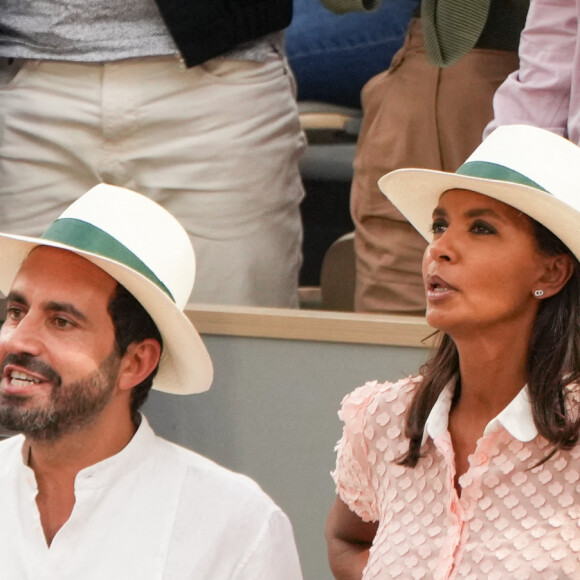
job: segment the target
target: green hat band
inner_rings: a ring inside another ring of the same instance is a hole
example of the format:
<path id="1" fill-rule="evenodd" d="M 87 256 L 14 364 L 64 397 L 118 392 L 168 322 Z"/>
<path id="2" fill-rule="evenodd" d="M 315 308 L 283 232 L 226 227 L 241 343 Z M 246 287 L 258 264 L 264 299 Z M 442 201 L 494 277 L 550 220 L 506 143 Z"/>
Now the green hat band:
<path id="1" fill-rule="evenodd" d="M 116 261 L 142 274 L 154 283 L 161 289 L 175 302 L 174 298 L 168 289 L 150 269 L 147 265 L 125 246 L 109 234 L 88 222 L 72 218 L 64 218 L 54 221 L 41 238 L 60 243 Z"/>
<path id="2" fill-rule="evenodd" d="M 532 187 L 548 193 L 548 191 L 524 175 L 516 171 L 504 166 L 490 162 L 480 161 L 466 161 L 455 173 L 466 176 L 504 181 Z"/>

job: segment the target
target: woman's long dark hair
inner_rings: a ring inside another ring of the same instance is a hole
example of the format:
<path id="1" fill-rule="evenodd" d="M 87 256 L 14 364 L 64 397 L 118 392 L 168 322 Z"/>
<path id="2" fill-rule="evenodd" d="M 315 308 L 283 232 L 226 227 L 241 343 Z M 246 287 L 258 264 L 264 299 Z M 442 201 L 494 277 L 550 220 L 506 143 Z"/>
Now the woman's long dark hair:
<path id="1" fill-rule="evenodd" d="M 533 328 L 528 352 L 526 368 L 528 389 L 534 422 L 539 433 L 553 445 L 544 462 L 559 449 L 571 449 L 579 440 L 580 416 L 570 392 L 569 385 L 577 381 L 580 372 L 580 263 L 563 242 L 544 226 L 532 219 L 533 229 L 539 251 L 552 256 L 566 254 L 572 259 L 574 268 L 571 278 L 559 293 L 541 301 Z M 423 379 L 414 396 L 407 415 L 405 433 L 409 441 L 409 449 L 397 462 L 414 468 L 420 458 L 420 451 L 426 420 L 438 397 L 449 381 L 459 373 L 459 356 L 454 342 L 448 335 L 443 333 L 436 351 L 421 368 Z"/>

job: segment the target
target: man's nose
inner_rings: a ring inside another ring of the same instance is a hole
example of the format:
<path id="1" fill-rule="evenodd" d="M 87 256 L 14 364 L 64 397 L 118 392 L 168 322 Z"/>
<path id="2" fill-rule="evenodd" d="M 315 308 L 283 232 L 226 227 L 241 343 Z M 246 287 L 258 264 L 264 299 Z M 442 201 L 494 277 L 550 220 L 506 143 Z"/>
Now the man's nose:
<path id="1" fill-rule="evenodd" d="M 41 333 L 37 323 L 31 315 L 27 315 L 17 322 L 13 322 L 9 320 L 5 322 L 0 330 L 0 343 L 3 350 L 7 353 L 24 353 L 36 356 L 42 351 L 42 341 L 40 337 Z"/>

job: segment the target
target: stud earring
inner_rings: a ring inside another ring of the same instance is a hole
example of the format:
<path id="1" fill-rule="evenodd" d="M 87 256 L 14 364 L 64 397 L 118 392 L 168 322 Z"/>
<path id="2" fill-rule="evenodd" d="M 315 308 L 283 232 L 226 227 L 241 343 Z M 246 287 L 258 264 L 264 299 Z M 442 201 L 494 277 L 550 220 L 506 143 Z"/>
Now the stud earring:
<path id="1" fill-rule="evenodd" d="M 543 290 L 539 289 L 537 291 L 536 289 L 533 293 L 536 298 L 539 298 L 543 296 L 544 292 Z"/>

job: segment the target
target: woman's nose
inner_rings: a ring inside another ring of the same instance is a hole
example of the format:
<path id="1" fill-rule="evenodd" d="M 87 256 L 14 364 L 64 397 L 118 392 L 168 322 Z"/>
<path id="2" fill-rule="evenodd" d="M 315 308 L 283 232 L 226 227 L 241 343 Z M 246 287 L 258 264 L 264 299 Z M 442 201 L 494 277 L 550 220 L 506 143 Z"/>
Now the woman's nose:
<path id="1" fill-rule="evenodd" d="M 431 259 L 437 261 L 445 261 L 450 262 L 455 260 L 456 254 L 453 243 L 452 236 L 448 231 L 441 234 L 430 243 L 427 250 Z"/>

